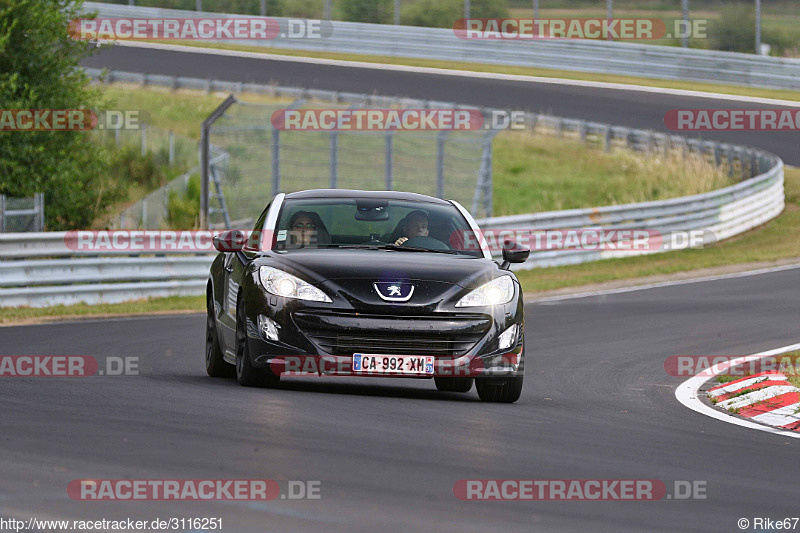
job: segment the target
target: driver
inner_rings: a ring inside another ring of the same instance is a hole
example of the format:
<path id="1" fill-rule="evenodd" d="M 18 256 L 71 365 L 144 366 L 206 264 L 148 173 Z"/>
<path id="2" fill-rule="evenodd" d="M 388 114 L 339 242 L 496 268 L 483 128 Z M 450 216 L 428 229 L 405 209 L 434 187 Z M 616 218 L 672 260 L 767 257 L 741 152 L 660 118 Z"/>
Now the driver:
<path id="1" fill-rule="evenodd" d="M 401 245 L 409 239 L 416 237 L 426 237 L 429 235 L 428 224 L 428 216 L 426 212 L 421 210 L 415 210 L 407 215 L 402 223 L 401 228 L 403 236 L 399 237 L 394 244 L 397 245 Z"/>
<path id="2" fill-rule="evenodd" d="M 296 247 L 300 248 L 309 246 L 317 243 L 317 234 L 318 228 L 312 213 L 304 211 L 299 211 L 292 216 L 289 223 L 290 234 L 289 247 Z"/>

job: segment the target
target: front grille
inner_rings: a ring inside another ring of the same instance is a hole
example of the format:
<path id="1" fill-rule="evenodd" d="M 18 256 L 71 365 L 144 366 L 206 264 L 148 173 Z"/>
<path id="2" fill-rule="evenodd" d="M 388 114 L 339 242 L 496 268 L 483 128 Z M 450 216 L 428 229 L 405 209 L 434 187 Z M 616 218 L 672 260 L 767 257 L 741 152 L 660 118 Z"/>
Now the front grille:
<path id="1" fill-rule="evenodd" d="M 404 355 L 431 355 L 441 357 L 450 357 L 464 355 L 485 335 L 491 324 L 491 319 L 485 315 L 457 316 L 448 315 L 403 317 L 380 315 L 369 315 L 350 313 L 329 313 L 321 314 L 295 313 L 293 317 L 298 327 L 322 352 L 334 355 L 351 355 L 355 353 L 391 354 Z"/>

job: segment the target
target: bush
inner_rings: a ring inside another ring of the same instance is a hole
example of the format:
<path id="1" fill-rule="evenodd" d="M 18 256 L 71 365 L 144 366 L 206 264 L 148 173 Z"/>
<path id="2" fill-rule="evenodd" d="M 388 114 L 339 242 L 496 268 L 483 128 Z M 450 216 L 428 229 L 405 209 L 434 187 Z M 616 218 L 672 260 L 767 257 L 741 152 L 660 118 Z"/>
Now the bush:
<path id="1" fill-rule="evenodd" d="M 452 27 L 455 21 L 463 17 L 463 0 L 418 0 L 412 3 L 408 3 L 404 6 L 401 12 L 401 22 L 405 25 L 424 27 Z"/>
<path id="2" fill-rule="evenodd" d="M 187 189 L 182 194 L 175 191 L 170 191 L 168 201 L 168 224 L 171 229 L 193 229 L 199 226 L 201 187 L 200 177 L 197 175 L 192 175 L 187 185 Z"/>
<path id="3" fill-rule="evenodd" d="M 722 9 L 723 15 L 709 26 L 709 36 L 712 49 L 748 53 L 755 53 L 755 11 L 752 6 L 726 6 Z"/>
<path id="4" fill-rule="evenodd" d="M 334 6 L 338 8 L 342 20 L 357 22 L 376 23 L 384 24 L 389 23 L 393 20 L 394 4 L 392 0 L 338 0 L 338 2 L 334 2 Z"/>
<path id="5" fill-rule="evenodd" d="M 148 190 L 158 188 L 165 181 L 165 177 L 160 166 L 156 161 L 153 152 L 148 152 L 142 157 L 139 148 L 132 146 L 126 146 L 112 153 L 110 160 L 109 174 L 113 179 L 126 189 L 131 186 L 139 186 Z"/>
<path id="6" fill-rule="evenodd" d="M 470 18 L 504 18 L 509 17 L 508 4 L 506 0 L 471 0 L 470 9 Z M 463 17 L 463 1 L 462 4 L 462 14 L 459 18 Z"/>

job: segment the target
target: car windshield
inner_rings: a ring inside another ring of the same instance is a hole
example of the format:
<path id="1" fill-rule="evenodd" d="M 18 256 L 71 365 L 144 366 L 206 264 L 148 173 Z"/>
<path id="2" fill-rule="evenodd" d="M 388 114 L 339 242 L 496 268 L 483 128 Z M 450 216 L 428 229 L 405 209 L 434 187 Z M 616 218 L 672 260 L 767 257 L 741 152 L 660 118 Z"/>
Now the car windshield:
<path id="1" fill-rule="evenodd" d="M 334 199 L 287 199 L 283 204 L 274 236 L 272 249 L 280 251 L 303 249 L 354 248 L 436 252 L 477 257 L 483 257 L 469 223 L 457 208 L 451 204 L 371 198 L 338 198 Z"/>

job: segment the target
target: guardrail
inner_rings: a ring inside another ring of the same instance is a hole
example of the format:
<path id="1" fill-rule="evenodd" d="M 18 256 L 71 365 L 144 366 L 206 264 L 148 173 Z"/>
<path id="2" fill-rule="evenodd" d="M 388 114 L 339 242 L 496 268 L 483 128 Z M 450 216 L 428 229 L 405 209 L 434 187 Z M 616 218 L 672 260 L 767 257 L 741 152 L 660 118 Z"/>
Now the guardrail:
<path id="1" fill-rule="evenodd" d="M 630 76 L 796 90 L 800 89 L 800 59 L 780 58 L 738 53 L 594 40 L 466 40 L 458 38 L 451 29 L 413 27 L 332 21 L 332 34 L 323 38 L 293 39 L 279 36 L 271 40 L 228 40 L 224 42 L 244 45 L 325 52 L 347 53 L 532 67 Z M 214 13 L 87 2 L 83 5 L 86 12 L 96 12 L 103 17 L 170 18 L 209 17 L 222 18 L 247 16 L 242 15 Z M 277 18 L 285 26 L 287 19 Z"/>
<path id="2" fill-rule="evenodd" d="M 41 307 L 57 305 L 68 305 L 81 302 L 92 304 L 121 302 L 145 298 L 178 295 L 196 295 L 204 293 L 213 256 L 192 251 L 170 251 L 169 254 L 135 253 L 125 250 L 76 250 L 67 244 L 69 232 L 47 232 L 43 233 L 0 233 L 0 307 Z"/>

